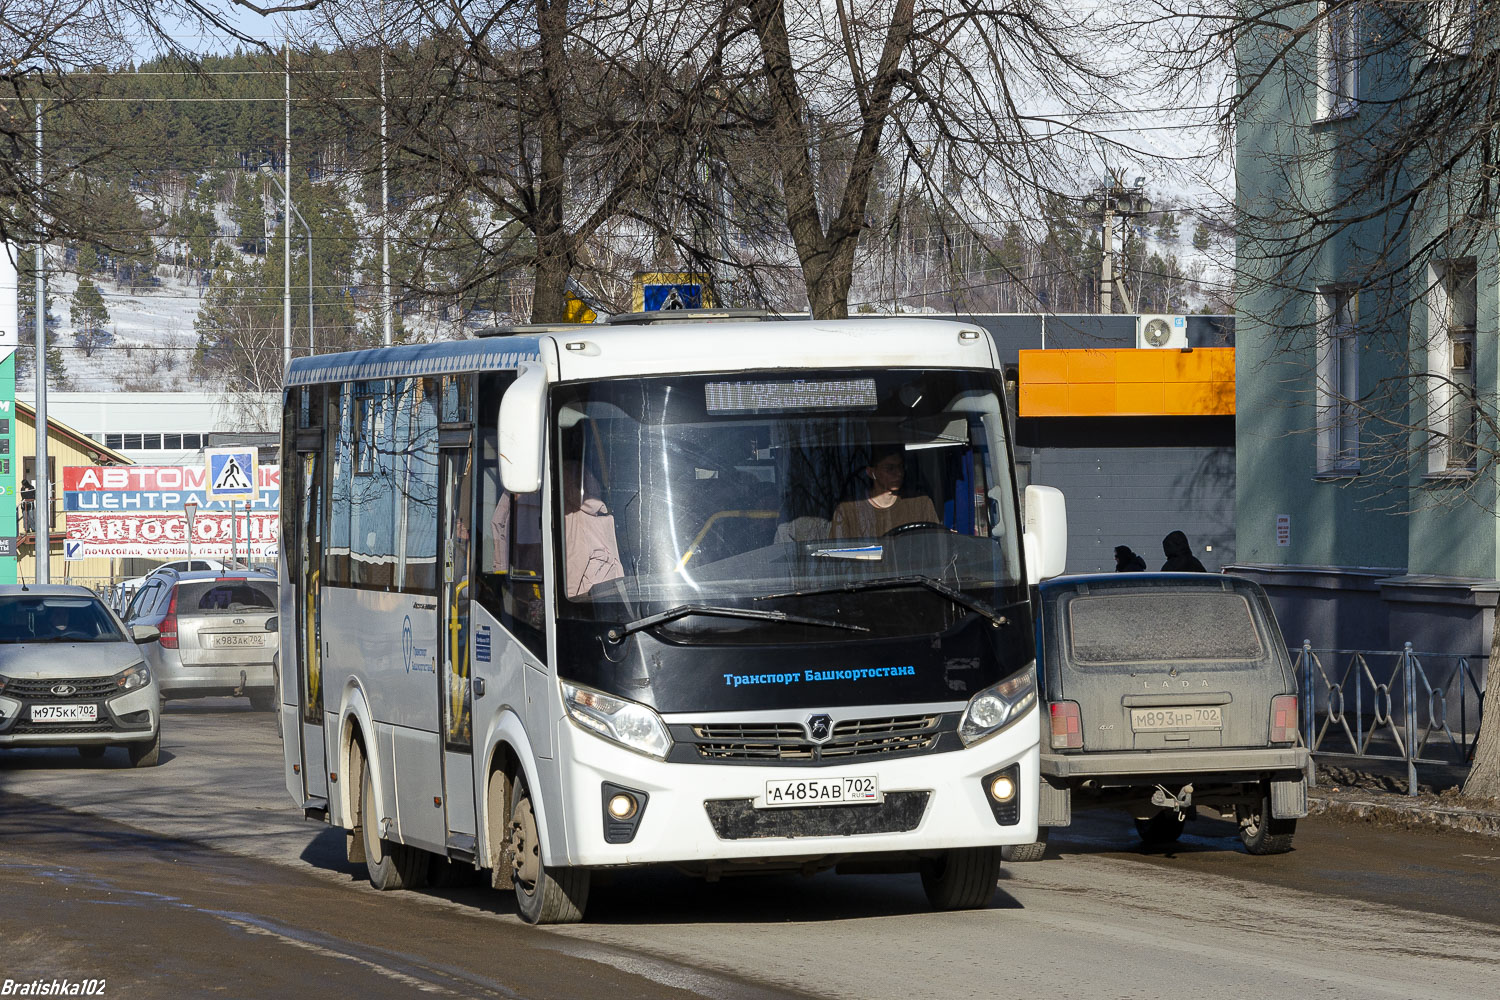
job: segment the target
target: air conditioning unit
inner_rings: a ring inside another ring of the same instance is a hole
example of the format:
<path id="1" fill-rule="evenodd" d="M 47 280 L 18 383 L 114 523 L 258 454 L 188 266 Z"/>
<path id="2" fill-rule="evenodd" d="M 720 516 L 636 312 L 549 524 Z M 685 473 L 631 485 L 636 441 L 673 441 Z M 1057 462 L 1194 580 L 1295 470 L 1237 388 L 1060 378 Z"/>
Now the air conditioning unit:
<path id="1" fill-rule="evenodd" d="M 1162 315 L 1146 314 L 1137 317 L 1137 348 L 1187 348 L 1186 317 L 1182 315 Z"/>

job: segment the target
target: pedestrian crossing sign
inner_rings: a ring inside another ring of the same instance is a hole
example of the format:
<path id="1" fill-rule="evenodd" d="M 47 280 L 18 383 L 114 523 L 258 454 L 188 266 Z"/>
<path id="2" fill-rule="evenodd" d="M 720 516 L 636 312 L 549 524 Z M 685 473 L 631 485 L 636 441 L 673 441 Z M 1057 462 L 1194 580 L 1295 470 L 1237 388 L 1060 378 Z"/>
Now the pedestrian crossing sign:
<path id="1" fill-rule="evenodd" d="M 226 447 L 205 449 L 207 464 L 205 490 L 207 500 L 252 501 L 257 500 L 257 449 L 252 447 Z"/>

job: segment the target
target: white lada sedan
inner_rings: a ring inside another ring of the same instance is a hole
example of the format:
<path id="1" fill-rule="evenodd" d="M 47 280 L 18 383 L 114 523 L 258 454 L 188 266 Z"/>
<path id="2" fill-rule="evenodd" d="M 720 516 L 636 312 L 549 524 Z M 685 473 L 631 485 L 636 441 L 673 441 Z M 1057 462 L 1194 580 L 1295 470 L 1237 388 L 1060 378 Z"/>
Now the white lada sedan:
<path id="1" fill-rule="evenodd" d="M 145 626 L 126 627 L 93 593 L 83 587 L 66 585 L 0 585 L 0 748 L 36 746 L 75 746 L 85 758 L 100 758 L 109 746 L 124 744 L 135 767 L 157 765 L 160 746 L 160 691 L 138 644 L 155 640 L 158 630 Z"/>

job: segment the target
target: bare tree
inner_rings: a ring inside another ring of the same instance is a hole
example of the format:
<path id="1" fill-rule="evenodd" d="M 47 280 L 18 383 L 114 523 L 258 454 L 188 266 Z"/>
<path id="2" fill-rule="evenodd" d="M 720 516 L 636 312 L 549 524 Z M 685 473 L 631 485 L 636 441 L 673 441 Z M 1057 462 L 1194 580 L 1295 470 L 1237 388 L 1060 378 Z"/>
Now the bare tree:
<path id="1" fill-rule="evenodd" d="M 1495 515 L 1494 479 L 1500 471 L 1500 407 L 1493 382 L 1475 381 L 1476 288 L 1494 289 L 1500 164 L 1500 7 L 1463 0 L 1332 0 L 1317 4 L 1275 0 L 1145 0 L 1132 7 L 1172 38 L 1165 58 L 1187 86 L 1230 79 L 1217 93 L 1226 138 L 1240 147 L 1240 187 L 1235 218 L 1241 351 L 1247 334 L 1270 339 L 1266 377 L 1278 368 L 1287 401 L 1315 412 L 1320 454 L 1338 467 L 1341 449 L 1357 448 L 1359 476 L 1350 480 L 1368 501 L 1408 515 L 1425 507 L 1456 506 Z M 1500 799 L 1500 727 L 1491 721 L 1477 739 L 1466 794 Z M 1500 719 L 1500 685 L 1489 683 L 1483 714 Z M 1357 352 L 1365 368 L 1356 382 L 1341 352 Z M 1490 663 L 1500 662 L 1499 630 Z M 1237 80 L 1223 71 L 1237 65 Z"/>
<path id="2" fill-rule="evenodd" d="M 988 5 L 837 0 L 831 4 L 775 0 L 747 0 L 730 8 L 746 35 L 725 56 L 734 78 L 707 156 L 722 164 L 745 158 L 747 146 L 773 175 L 777 198 L 763 207 L 781 212 L 814 317 L 845 317 L 859 242 L 866 232 L 893 224 L 902 205 L 913 199 L 936 208 L 931 217 L 945 237 L 989 224 L 1036 217 L 1047 196 L 1079 194 L 1077 177 L 1115 144 L 1095 127 L 1115 105 L 1107 96 L 1115 77 L 1090 40 L 1102 38 L 1099 18 L 1058 0 L 1010 0 Z M 735 205 L 754 205 L 765 196 L 741 183 L 755 175 L 730 169 L 724 177 Z"/>
<path id="3" fill-rule="evenodd" d="M 725 28 L 721 12 L 679 0 L 632 0 L 616 5 L 585 5 L 562 0 L 531 2 L 437 0 L 382 8 L 366 0 L 352 0 L 326 7 L 322 32 L 359 57 L 367 73 L 341 89 L 350 122 L 369 144 L 372 173 L 378 162 L 380 79 L 383 49 L 392 179 L 404 207 L 394 227 L 410 262 L 405 272 L 410 292 L 492 302 L 509 297 L 511 281 L 530 283 L 533 321 L 554 322 L 563 319 L 570 279 L 606 283 L 614 274 L 595 264 L 632 239 L 650 241 L 646 227 L 616 229 L 674 168 L 667 154 L 693 132 L 718 74 L 715 63 Z"/>
<path id="4" fill-rule="evenodd" d="M 93 164 L 107 163 L 124 137 L 101 105 L 93 104 L 109 70 L 129 62 L 151 49 L 180 58 L 186 72 L 192 70 L 196 55 L 181 43 L 185 28 L 202 29 L 245 44 L 262 45 L 237 29 L 231 13 L 237 8 L 263 14 L 290 13 L 315 9 L 323 0 L 284 4 L 264 4 L 241 0 L 0 0 L 0 242 L 18 243 L 90 237 L 102 243 L 92 226 L 88 185 L 63 182 Z M 49 121 L 66 120 L 66 132 L 48 137 Z M 43 144 L 37 149 L 37 113 L 42 112 Z"/>

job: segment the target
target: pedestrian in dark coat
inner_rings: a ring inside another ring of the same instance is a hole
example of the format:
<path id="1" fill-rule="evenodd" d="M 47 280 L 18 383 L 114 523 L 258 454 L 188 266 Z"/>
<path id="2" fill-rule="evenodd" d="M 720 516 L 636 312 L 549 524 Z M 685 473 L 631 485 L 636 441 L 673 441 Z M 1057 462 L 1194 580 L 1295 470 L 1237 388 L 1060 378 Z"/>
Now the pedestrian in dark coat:
<path id="1" fill-rule="evenodd" d="M 1116 560 L 1116 572 L 1145 572 L 1148 566 L 1143 558 L 1125 545 L 1119 545 L 1114 548 Z"/>
<path id="2" fill-rule="evenodd" d="M 1167 558 L 1162 567 L 1162 571 L 1177 572 L 1190 572 L 1205 573 L 1206 569 L 1193 553 L 1189 542 L 1183 531 L 1175 530 L 1163 539 L 1163 550 Z"/>

